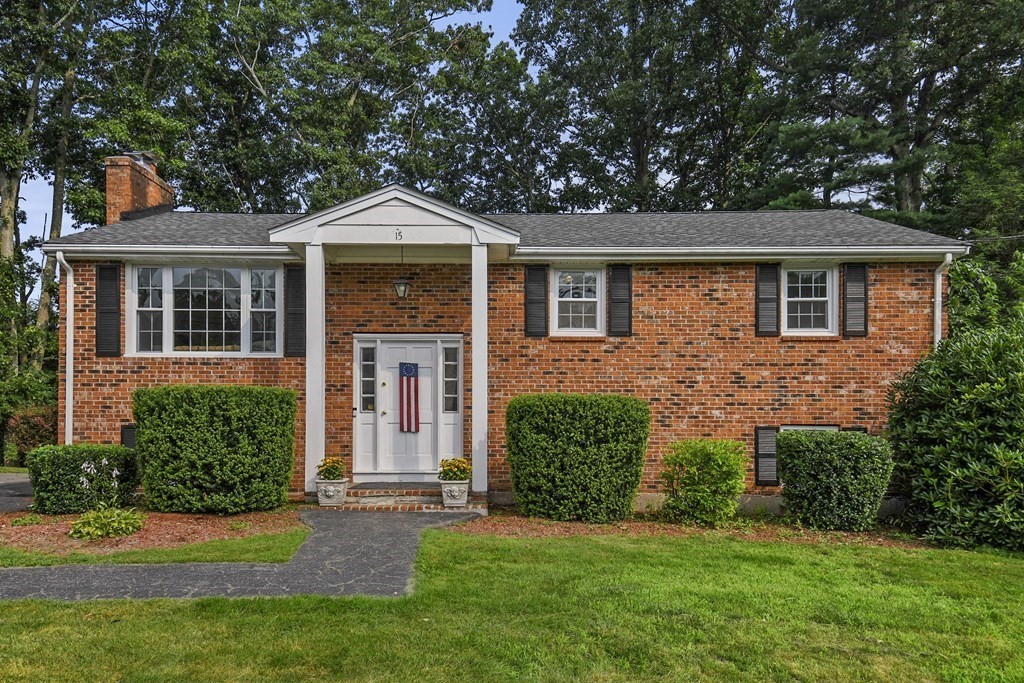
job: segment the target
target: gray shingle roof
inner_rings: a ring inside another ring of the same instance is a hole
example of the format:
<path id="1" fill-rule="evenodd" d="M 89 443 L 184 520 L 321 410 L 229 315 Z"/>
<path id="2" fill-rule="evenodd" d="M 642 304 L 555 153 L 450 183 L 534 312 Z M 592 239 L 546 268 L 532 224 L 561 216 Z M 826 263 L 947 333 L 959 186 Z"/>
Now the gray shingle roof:
<path id="1" fill-rule="evenodd" d="M 894 247 L 933 247 L 964 248 L 964 243 L 839 210 L 818 211 L 570 214 L 505 214 L 484 216 L 489 220 L 520 232 L 522 247 L 639 249 L 672 247 L 679 248 Z M 71 234 L 51 242 L 52 246 L 158 246 L 257 247 L 270 245 L 269 230 L 297 218 L 302 214 L 252 214 L 168 212 Z"/>

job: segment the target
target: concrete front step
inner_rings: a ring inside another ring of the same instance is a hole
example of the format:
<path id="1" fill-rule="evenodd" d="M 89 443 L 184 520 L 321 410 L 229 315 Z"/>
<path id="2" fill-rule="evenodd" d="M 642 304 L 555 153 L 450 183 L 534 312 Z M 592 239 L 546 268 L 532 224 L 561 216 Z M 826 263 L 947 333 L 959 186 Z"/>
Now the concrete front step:
<path id="1" fill-rule="evenodd" d="M 338 506 L 333 506 L 324 509 L 359 512 L 473 512 L 483 515 L 487 514 L 488 509 L 486 503 L 469 503 L 463 508 L 447 508 L 441 503 L 434 504 L 428 503 L 388 504 L 368 504 L 346 503 Z"/>
<path id="2" fill-rule="evenodd" d="M 343 508 L 352 509 L 357 505 L 359 509 L 376 510 L 389 510 L 400 507 L 404 511 L 414 511 L 410 508 L 415 507 L 415 511 L 438 510 L 449 509 L 444 507 L 440 482 L 365 482 L 349 487 Z M 486 510 L 486 497 L 471 497 L 470 504 L 476 504 Z"/>

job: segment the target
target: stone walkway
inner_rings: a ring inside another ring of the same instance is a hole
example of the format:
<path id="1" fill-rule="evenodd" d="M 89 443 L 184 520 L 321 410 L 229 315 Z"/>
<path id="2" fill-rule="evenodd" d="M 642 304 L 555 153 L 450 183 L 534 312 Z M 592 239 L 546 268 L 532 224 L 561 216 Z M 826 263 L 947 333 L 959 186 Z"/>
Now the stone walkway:
<path id="1" fill-rule="evenodd" d="M 332 596 L 343 595 L 399 596 L 410 592 L 413 564 L 422 532 L 426 528 L 443 526 L 475 518 L 475 513 L 386 513 L 303 510 L 301 517 L 313 530 L 308 539 L 289 562 L 280 564 L 233 563 L 198 563 L 151 565 L 78 565 L 0 569 L 0 599 L 53 599 L 66 601 L 112 598 L 171 598 L 281 596 L 308 594 Z"/>
<path id="2" fill-rule="evenodd" d="M 0 473 L 0 511 L 16 511 L 28 508 L 31 502 L 32 492 L 28 474 L 14 474 Z"/>

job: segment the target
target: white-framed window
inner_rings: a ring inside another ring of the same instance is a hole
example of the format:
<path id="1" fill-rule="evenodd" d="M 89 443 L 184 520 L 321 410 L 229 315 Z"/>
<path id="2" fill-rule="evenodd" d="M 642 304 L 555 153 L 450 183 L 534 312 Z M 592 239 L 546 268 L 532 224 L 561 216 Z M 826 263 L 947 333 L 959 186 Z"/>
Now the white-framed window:
<path id="1" fill-rule="evenodd" d="M 279 266 L 194 265 L 130 265 L 127 292 L 127 335 L 129 353 L 143 355 L 272 356 L 281 354 L 283 334 L 283 274 Z"/>
<path id="2" fill-rule="evenodd" d="M 597 267 L 552 268 L 551 299 L 551 316 L 552 334 L 573 336 L 603 335 L 605 323 L 605 298 L 604 269 Z"/>
<path id="3" fill-rule="evenodd" d="M 810 424 L 806 425 L 782 425 L 778 428 L 780 432 L 789 431 L 798 431 L 802 430 L 807 431 L 840 431 L 840 427 L 837 425 L 817 425 Z"/>
<path id="4" fill-rule="evenodd" d="M 782 333 L 789 335 L 836 335 L 838 330 L 838 310 L 837 297 L 838 281 L 837 268 L 830 266 L 814 266 L 795 265 L 783 268 L 782 279 L 783 310 L 782 315 Z"/>

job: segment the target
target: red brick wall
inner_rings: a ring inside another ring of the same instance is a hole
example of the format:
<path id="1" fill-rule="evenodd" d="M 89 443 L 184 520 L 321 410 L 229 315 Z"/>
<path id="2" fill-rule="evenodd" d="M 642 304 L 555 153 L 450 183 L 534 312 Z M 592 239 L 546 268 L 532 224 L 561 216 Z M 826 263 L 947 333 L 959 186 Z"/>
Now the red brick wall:
<path id="1" fill-rule="evenodd" d="M 934 264 L 879 264 L 870 267 L 870 335 L 864 338 L 755 337 L 754 330 L 754 264 L 640 264 L 633 267 L 633 337 L 621 338 L 531 338 L 523 335 L 523 266 L 492 264 L 490 274 L 490 383 L 489 474 L 491 490 L 510 490 L 503 417 L 510 397 L 529 392 L 621 393 L 639 397 L 651 403 L 652 431 L 641 492 L 657 490 L 660 459 L 668 442 L 693 436 L 744 440 L 753 456 L 753 430 L 756 425 L 819 423 L 865 426 L 874 434 L 884 426 L 886 385 L 930 348 Z M 747 489 L 755 492 L 752 458 Z"/>
<path id="2" fill-rule="evenodd" d="M 870 336 L 863 338 L 754 337 L 754 264 L 635 264 L 633 336 L 626 338 L 527 338 L 523 333 L 523 266 L 490 264 L 490 488 L 506 492 L 511 485 L 505 455 L 504 414 L 509 398 L 521 393 L 549 391 L 612 392 L 638 396 L 650 402 L 654 422 L 642 491 L 656 491 L 660 457 L 669 441 L 698 436 L 741 439 L 752 450 L 753 426 L 810 423 L 861 425 L 876 433 L 884 425 L 886 385 L 930 347 L 933 264 L 875 264 L 870 270 Z M 469 265 L 329 265 L 327 268 L 327 452 L 352 459 L 353 333 L 389 333 L 462 334 L 464 339 L 464 448 L 468 452 L 471 430 L 471 298 Z M 120 425 L 130 421 L 130 392 L 134 387 L 173 383 L 238 383 L 290 387 L 300 392 L 293 491 L 302 492 L 304 473 L 304 359 L 97 358 L 94 353 L 94 264 L 76 263 L 76 441 L 118 442 Z M 407 300 L 396 299 L 390 283 L 402 274 L 411 278 L 412 292 Z M 61 334 L 61 370 L 64 340 Z"/>
<path id="3" fill-rule="evenodd" d="M 305 366 L 303 358 L 238 358 L 228 359 L 206 358 L 102 357 L 95 356 L 95 263 L 72 262 L 75 275 L 75 332 L 74 441 L 92 443 L 120 443 L 120 425 L 132 423 L 130 392 L 136 388 L 170 384 L 234 384 L 284 387 L 299 391 L 296 431 L 296 460 L 290 487 L 293 493 L 301 493 L 304 488 L 304 406 Z M 60 334 L 60 371 L 62 380 L 58 397 L 58 433 L 63 440 L 64 404 L 65 336 Z M 66 311 L 65 277 L 61 277 L 60 310 Z M 122 323 L 122 349 L 126 348 Z M 124 290 L 124 271 L 122 267 L 122 294 Z"/>

